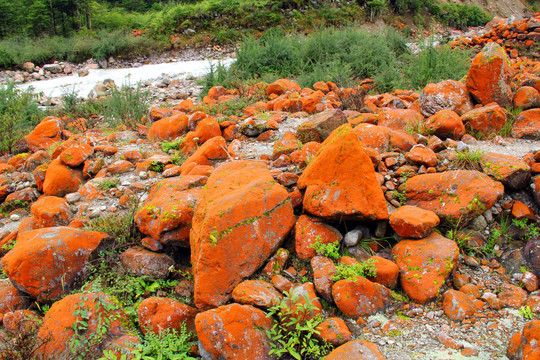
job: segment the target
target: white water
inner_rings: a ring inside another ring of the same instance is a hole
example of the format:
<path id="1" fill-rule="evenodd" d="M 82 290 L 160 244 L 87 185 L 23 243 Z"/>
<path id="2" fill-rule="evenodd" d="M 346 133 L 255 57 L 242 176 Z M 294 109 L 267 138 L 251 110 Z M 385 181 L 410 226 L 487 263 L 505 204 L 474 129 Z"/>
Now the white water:
<path id="1" fill-rule="evenodd" d="M 76 92 L 78 96 L 83 98 L 87 97 L 97 82 L 107 79 L 112 79 L 117 86 L 124 85 L 134 86 L 139 82 L 158 78 L 163 75 L 167 75 L 173 78 L 180 79 L 184 79 L 190 76 L 198 77 L 204 75 L 210 71 L 210 64 L 217 65 L 219 62 L 228 67 L 234 62 L 234 59 L 227 59 L 223 60 L 213 60 L 183 61 L 159 64 L 145 65 L 134 68 L 106 69 L 90 69 L 88 75 L 84 77 L 80 77 L 76 74 L 71 76 L 60 77 L 48 80 L 36 81 L 18 85 L 18 88 L 25 89 L 32 86 L 35 92 L 42 92 L 49 97 L 60 97 L 66 92 Z"/>

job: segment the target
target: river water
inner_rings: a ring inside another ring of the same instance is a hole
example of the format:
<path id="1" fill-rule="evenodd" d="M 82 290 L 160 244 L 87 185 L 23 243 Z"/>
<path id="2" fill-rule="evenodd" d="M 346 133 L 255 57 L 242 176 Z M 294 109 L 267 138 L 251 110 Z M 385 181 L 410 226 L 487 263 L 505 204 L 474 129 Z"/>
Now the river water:
<path id="1" fill-rule="evenodd" d="M 42 92 L 49 97 L 59 97 L 66 93 L 76 92 L 78 97 L 85 98 L 87 97 L 97 82 L 107 79 L 112 79 L 117 86 L 124 85 L 134 86 L 139 82 L 156 79 L 164 75 L 178 79 L 184 79 L 191 76 L 198 77 L 207 74 L 210 70 L 210 66 L 220 63 L 226 66 L 230 66 L 234 61 L 234 59 L 226 59 L 222 60 L 212 60 L 182 61 L 147 65 L 131 68 L 105 69 L 90 69 L 88 76 L 80 77 L 76 74 L 71 76 L 60 77 L 48 80 L 36 81 L 18 85 L 17 87 L 24 90 L 31 86 L 37 92 Z"/>

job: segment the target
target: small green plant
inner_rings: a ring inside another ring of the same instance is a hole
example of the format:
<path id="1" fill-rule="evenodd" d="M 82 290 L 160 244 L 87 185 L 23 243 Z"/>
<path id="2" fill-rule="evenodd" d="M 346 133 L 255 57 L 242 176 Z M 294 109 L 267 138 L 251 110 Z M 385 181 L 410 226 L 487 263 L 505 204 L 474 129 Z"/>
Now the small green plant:
<path id="1" fill-rule="evenodd" d="M 337 265 L 334 275 L 332 276 L 332 280 L 335 281 L 346 279 L 354 280 L 355 278 L 362 277 L 375 277 L 377 273 L 375 263 L 373 259 L 368 259 L 367 261 L 357 264 L 350 265 L 342 263 Z"/>
<path id="2" fill-rule="evenodd" d="M 172 164 L 177 165 L 175 166 L 180 166 L 184 163 L 187 158 L 188 157 L 184 154 L 176 154 L 172 156 L 171 155 L 171 160 Z"/>
<path id="3" fill-rule="evenodd" d="M 484 154 L 482 150 L 478 149 L 470 150 L 468 149 L 463 151 L 457 152 L 456 157 L 452 162 L 452 166 L 457 169 L 461 169 L 474 170 L 482 171 L 481 159 Z"/>
<path id="4" fill-rule="evenodd" d="M 531 308 L 527 305 L 526 306 L 522 306 L 519 311 L 519 312 L 525 319 L 532 320 L 536 315 L 536 314 L 532 312 Z"/>
<path id="5" fill-rule="evenodd" d="M 11 212 L 17 209 L 22 209 L 26 211 L 29 210 L 30 204 L 29 202 L 20 200 L 16 199 L 18 200 L 12 200 L 4 203 L 0 205 L 0 211 L 4 216 L 8 216 Z"/>
<path id="6" fill-rule="evenodd" d="M 267 317 L 276 317 L 277 320 L 272 328 L 265 332 L 271 341 L 271 349 L 268 355 L 275 355 L 281 358 L 288 356 L 298 360 L 307 359 L 319 359 L 325 356 L 332 348 L 328 343 L 319 340 L 314 336 L 319 334 L 317 328 L 322 321 L 321 315 L 317 315 L 313 317 L 307 316 L 317 309 L 306 294 L 304 303 L 300 304 L 297 302 L 298 298 L 292 298 L 290 302 L 282 300 L 272 307 L 268 309 Z"/>
<path id="7" fill-rule="evenodd" d="M 512 218 L 512 224 L 522 230 L 526 230 L 525 237 L 528 240 L 532 238 L 537 237 L 540 235 L 540 229 L 537 225 L 533 224 L 529 224 L 527 219 L 525 218 L 519 220 L 514 218 L 513 220 Z"/>
<path id="8" fill-rule="evenodd" d="M 108 190 L 112 188 L 116 188 L 119 184 L 119 180 L 117 179 L 105 179 L 104 181 L 100 183 L 99 188 L 102 190 Z"/>
<path id="9" fill-rule="evenodd" d="M 152 162 L 149 168 L 151 171 L 158 172 L 163 172 L 164 168 L 165 168 L 165 164 L 156 161 L 152 161 Z"/>
<path id="10" fill-rule="evenodd" d="M 170 150 L 175 150 L 179 149 L 180 144 L 183 142 L 183 138 L 179 138 L 170 142 L 166 140 L 162 142 L 161 146 L 162 150 L 166 153 L 169 153 Z"/>
<path id="11" fill-rule="evenodd" d="M 132 351 L 133 359 L 138 360 L 196 360 L 196 358 L 191 356 L 191 348 L 197 344 L 197 342 L 193 340 L 193 335 L 187 331 L 186 324 L 182 322 L 180 331 L 167 329 L 163 330 L 156 334 L 151 330 L 147 331 L 142 344 L 138 344 L 136 349 Z M 98 360 L 107 360 L 105 357 Z"/>
<path id="12" fill-rule="evenodd" d="M 340 243 L 338 242 L 325 243 L 321 241 L 320 236 L 316 236 L 316 242 L 310 245 L 315 251 L 319 255 L 325 256 L 332 259 L 337 260 L 340 256 L 339 249 L 340 251 Z"/>

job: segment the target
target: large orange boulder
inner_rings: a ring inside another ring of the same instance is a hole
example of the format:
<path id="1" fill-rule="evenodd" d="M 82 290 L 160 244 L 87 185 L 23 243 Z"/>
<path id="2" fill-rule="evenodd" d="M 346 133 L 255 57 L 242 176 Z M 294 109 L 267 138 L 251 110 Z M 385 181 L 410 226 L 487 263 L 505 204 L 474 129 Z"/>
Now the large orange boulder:
<path id="1" fill-rule="evenodd" d="M 288 79 L 279 79 L 274 82 L 268 85 L 265 90 L 266 95 L 269 96 L 273 94 L 278 96 L 285 93 L 300 92 L 301 88 L 299 84 L 295 82 Z"/>
<path id="2" fill-rule="evenodd" d="M 93 254 L 99 250 L 99 246 L 106 237 L 107 233 L 88 231 L 83 231 L 69 227 L 53 227 L 29 231 L 19 234 L 15 247 L 4 256 L 1 261 L 3 268 L 11 282 L 20 290 L 29 294 L 40 301 L 53 299 L 69 292 L 75 283 L 84 276 L 89 260 Z"/>
<path id="3" fill-rule="evenodd" d="M 26 143 L 27 143 L 31 151 L 34 152 L 41 150 L 47 150 L 56 142 L 61 141 L 62 134 L 63 128 L 63 124 L 61 120 L 55 117 L 46 117 L 34 128 L 32 132 L 25 136 Z"/>
<path id="4" fill-rule="evenodd" d="M 217 136 L 212 138 L 207 141 L 195 151 L 192 155 L 188 157 L 180 167 L 182 175 L 188 174 L 195 166 L 200 165 L 211 165 L 214 160 L 226 159 L 228 155 L 227 154 L 227 146 L 226 142 L 224 138 L 220 136 Z"/>
<path id="5" fill-rule="evenodd" d="M 505 51 L 501 46 L 494 42 L 487 43 L 482 51 L 476 55 L 467 74 L 466 85 L 467 89 L 478 102 L 484 105 L 495 102 L 504 107 L 512 104 L 512 93 L 510 85 L 514 72 L 509 59 Z"/>
<path id="6" fill-rule="evenodd" d="M 120 308 L 117 300 L 112 296 L 102 293 L 82 293 L 69 295 L 53 304 L 45 316 L 38 333 L 40 347 L 37 353 L 37 358 L 43 360 L 54 358 L 59 359 L 69 359 L 82 356 L 91 356 L 97 353 L 106 345 L 125 335 L 129 334 L 129 321 L 124 311 Z"/>
<path id="7" fill-rule="evenodd" d="M 400 281 L 403 289 L 411 299 L 419 303 L 425 303 L 434 299 L 438 294 L 446 279 L 453 271 L 457 264 L 459 253 L 459 248 L 455 242 L 444 237 L 434 231 L 429 237 L 419 240 L 403 240 L 396 244 L 392 250 L 392 258 L 397 265 L 401 274 Z"/>
<path id="8" fill-rule="evenodd" d="M 402 131 L 393 130 L 385 126 L 378 126 L 367 123 L 362 123 L 355 127 L 354 131 L 363 145 L 376 150 L 382 153 L 383 152 L 391 151 L 393 149 L 398 149 L 407 152 L 417 143 L 412 136 Z"/>
<path id="9" fill-rule="evenodd" d="M 463 123 L 459 115 L 455 112 L 451 110 L 441 110 L 432 116 L 428 118 L 425 125 L 428 130 L 433 132 L 433 134 L 440 138 L 450 138 L 458 140 L 464 135 L 466 131 Z"/>
<path id="10" fill-rule="evenodd" d="M 198 202 L 202 192 L 202 186 L 205 185 L 207 178 L 203 176 L 187 176 L 177 177 L 166 179 L 153 186 L 146 201 L 135 216 L 135 222 L 142 233 L 149 236 L 163 244 L 168 244 L 185 247 L 189 247 L 189 235 L 194 209 Z"/>
<path id="11" fill-rule="evenodd" d="M 366 360 L 385 360 L 385 357 L 381 353 L 378 348 L 375 344 L 362 339 L 352 341 L 340 346 L 332 351 L 329 355 L 324 358 L 324 360 L 341 360 L 345 359 Z"/>
<path id="12" fill-rule="evenodd" d="M 393 130 L 406 131 L 414 128 L 418 126 L 423 120 L 423 116 L 417 111 L 413 109 L 395 109 L 385 108 L 379 113 L 378 122 L 378 126 L 385 126 Z"/>
<path id="13" fill-rule="evenodd" d="M 51 196 L 63 196 L 69 193 L 76 192 L 83 183 L 83 176 L 81 170 L 73 169 L 63 163 L 59 158 L 51 162 L 47 168 L 45 175 L 45 179 L 43 183 L 43 194 Z"/>
<path id="14" fill-rule="evenodd" d="M 239 360 L 268 360 L 275 358 L 269 354 L 271 348 L 270 341 L 266 334 L 274 324 L 273 320 L 267 317 L 263 311 L 249 305 L 230 304 L 200 313 L 195 318 L 196 331 L 199 342 L 199 350 L 204 359 Z"/>
<path id="15" fill-rule="evenodd" d="M 298 219 L 295 226 L 295 249 L 300 259 L 310 259 L 317 255 L 317 254 L 313 246 L 316 242 L 324 244 L 335 243 L 339 244 L 343 237 L 339 231 L 330 225 L 326 224 L 323 220 L 305 215 L 301 215 Z"/>
<path id="16" fill-rule="evenodd" d="M 392 228 L 397 234 L 404 238 L 423 238 L 430 234 L 437 225 L 439 225 L 440 221 L 439 217 L 432 211 L 423 209 L 418 207 L 405 205 L 393 212 L 390 216 L 389 221 Z"/>
<path id="17" fill-rule="evenodd" d="M 514 334 L 510 340 L 506 355 L 511 360 L 525 360 L 529 359 L 531 360 L 540 359 L 540 320 L 534 320 L 525 324 L 522 330 Z"/>
<path id="18" fill-rule="evenodd" d="M 363 146 L 350 125 L 346 124 L 337 129 L 325 140 L 317 154 L 308 165 L 297 182 L 299 189 L 305 189 L 303 205 L 305 211 L 316 216 L 332 219 L 373 220 L 386 220 L 388 216 L 385 198 L 376 177 L 372 163 Z"/>
<path id="19" fill-rule="evenodd" d="M 157 334 L 164 330 L 175 330 L 180 332 L 184 324 L 189 331 L 195 331 L 194 320 L 198 310 L 174 299 L 158 297 L 151 297 L 143 300 L 139 306 L 138 311 L 138 318 L 141 331 L 144 335 L 147 331 L 151 331 Z"/>
<path id="20" fill-rule="evenodd" d="M 523 86 L 518 88 L 514 96 L 513 102 L 515 108 L 520 108 L 524 110 L 527 110 L 532 108 L 536 108 L 540 107 L 540 92 L 533 87 L 529 86 Z"/>
<path id="21" fill-rule="evenodd" d="M 35 218 L 34 220 L 35 224 L 42 228 L 46 227 L 61 226 L 69 225 L 68 224 L 72 214 L 66 201 L 62 198 L 54 196 L 42 196 L 34 203 L 32 205 L 30 209 Z"/>
<path id="22" fill-rule="evenodd" d="M 259 280 L 246 280 L 237 285 L 233 291 L 232 296 L 234 301 L 243 304 L 267 308 L 277 304 L 283 297 L 270 282 Z"/>
<path id="23" fill-rule="evenodd" d="M 486 210 L 491 208 L 504 194 L 504 186 L 500 182 L 492 180 L 489 176 L 474 170 L 456 170 L 439 173 L 417 175 L 411 178 L 401 187 L 405 193 L 407 204 L 435 212 L 443 220 L 456 220 L 467 221 L 481 214 Z"/>
<path id="24" fill-rule="evenodd" d="M 89 157 L 94 153 L 94 148 L 86 143 L 81 143 L 72 146 L 68 148 L 60 153 L 59 157 L 63 163 L 71 167 L 76 167 L 80 165 Z"/>
<path id="25" fill-rule="evenodd" d="M 19 292 L 12 284 L 9 279 L 0 279 L 0 320 L 4 314 L 17 310 L 26 308 L 28 304 L 28 298 Z"/>
<path id="26" fill-rule="evenodd" d="M 410 162 L 417 165 L 421 166 L 423 165 L 427 167 L 435 167 L 438 163 L 437 157 L 434 151 L 424 145 L 418 144 L 413 147 L 409 152 L 405 154 L 405 158 Z"/>
<path id="27" fill-rule="evenodd" d="M 333 285 L 332 290 L 333 298 L 336 305 L 345 315 L 353 317 L 367 317 L 386 310 L 392 304 L 392 299 L 390 290 L 381 284 L 375 283 L 363 277 L 355 277 L 357 278 L 340 280 Z"/>
<path id="28" fill-rule="evenodd" d="M 220 165 L 209 177 L 201 199 L 195 210 L 190 238 L 191 250 L 191 259 L 194 271 L 195 283 L 194 298 L 197 308 L 221 305 L 228 301 L 235 286 L 245 278 L 252 275 L 277 249 L 295 224 L 293 210 L 287 190 L 276 182 L 264 164 L 254 161 L 234 161 Z"/>
<path id="29" fill-rule="evenodd" d="M 421 112 L 425 117 L 429 117 L 442 110 L 449 109 L 461 115 L 473 109 L 473 105 L 465 85 L 461 82 L 453 80 L 446 80 L 435 84 L 431 83 L 424 88 L 419 97 L 418 102 Z"/>
<path id="30" fill-rule="evenodd" d="M 147 137 L 151 140 L 157 141 L 172 140 L 185 134 L 188 129 L 187 125 L 189 120 L 188 116 L 182 113 L 180 113 L 175 115 L 161 119 L 153 123 L 150 128 Z"/>
<path id="31" fill-rule="evenodd" d="M 514 124 L 512 131 L 512 136 L 514 137 L 528 139 L 540 139 L 540 108 L 536 108 L 521 112 L 521 113 L 517 118 Z"/>
<path id="32" fill-rule="evenodd" d="M 462 121 L 465 126 L 475 132 L 477 132 L 484 136 L 487 136 L 491 134 L 495 134 L 501 130 L 507 121 L 507 112 L 504 108 L 496 104 L 491 104 L 474 109 L 462 115 Z"/>
<path id="33" fill-rule="evenodd" d="M 511 190 L 518 190 L 527 186 L 531 177 L 531 170 L 529 165 L 515 157 L 509 155 L 494 153 L 485 153 L 480 159 L 480 163 L 482 167 L 482 171 L 494 179 L 501 182 Z"/>

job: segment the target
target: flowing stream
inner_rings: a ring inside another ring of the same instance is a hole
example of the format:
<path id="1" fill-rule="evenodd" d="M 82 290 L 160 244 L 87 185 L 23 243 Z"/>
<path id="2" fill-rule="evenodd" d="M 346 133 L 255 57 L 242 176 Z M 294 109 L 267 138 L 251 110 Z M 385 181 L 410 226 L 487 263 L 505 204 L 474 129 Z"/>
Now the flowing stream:
<path id="1" fill-rule="evenodd" d="M 167 76 L 178 79 L 184 79 L 191 76 L 198 77 L 207 74 L 210 70 L 210 65 L 216 65 L 220 63 L 228 67 L 236 60 L 233 59 L 226 59 L 222 60 L 212 60 L 182 61 L 166 63 L 146 65 L 130 68 L 106 69 L 90 69 L 88 75 L 80 78 L 77 74 L 69 76 L 60 77 L 48 80 L 36 81 L 18 85 L 18 88 L 24 89 L 31 87 L 37 92 L 42 92 L 49 97 L 59 97 L 66 93 L 76 92 L 78 97 L 86 98 L 95 86 L 97 82 L 107 79 L 112 79 L 117 86 L 125 85 L 134 86 L 140 82 L 158 78 L 162 76 Z"/>

